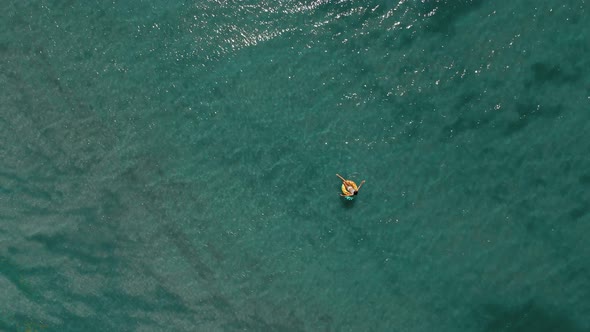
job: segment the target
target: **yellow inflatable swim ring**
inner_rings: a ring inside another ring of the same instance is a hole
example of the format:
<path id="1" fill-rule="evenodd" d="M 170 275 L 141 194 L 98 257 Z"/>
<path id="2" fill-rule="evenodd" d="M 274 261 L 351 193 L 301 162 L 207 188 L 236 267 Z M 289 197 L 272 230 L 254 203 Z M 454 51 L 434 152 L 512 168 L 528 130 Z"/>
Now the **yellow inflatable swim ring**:
<path id="1" fill-rule="evenodd" d="M 342 194 L 346 195 L 350 195 L 353 193 L 349 193 L 347 189 L 348 186 L 350 186 L 356 191 L 358 191 L 358 189 L 357 185 L 353 181 L 347 180 L 341 185 L 341 188 Z"/>

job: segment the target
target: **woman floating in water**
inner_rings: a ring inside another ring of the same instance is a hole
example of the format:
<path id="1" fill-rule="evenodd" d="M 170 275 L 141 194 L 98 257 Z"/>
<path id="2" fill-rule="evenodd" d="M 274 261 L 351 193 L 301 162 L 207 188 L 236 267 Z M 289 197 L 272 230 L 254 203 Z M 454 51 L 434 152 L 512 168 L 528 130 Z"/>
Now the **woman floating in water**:
<path id="1" fill-rule="evenodd" d="M 357 186 L 355 182 L 351 180 L 347 180 L 338 174 L 335 175 L 342 180 L 342 184 L 341 188 L 342 194 L 339 195 L 349 200 L 352 200 L 358 193 L 358 192 L 362 186 L 365 182 L 365 180 L 362 181 L 358 187 Z"/>

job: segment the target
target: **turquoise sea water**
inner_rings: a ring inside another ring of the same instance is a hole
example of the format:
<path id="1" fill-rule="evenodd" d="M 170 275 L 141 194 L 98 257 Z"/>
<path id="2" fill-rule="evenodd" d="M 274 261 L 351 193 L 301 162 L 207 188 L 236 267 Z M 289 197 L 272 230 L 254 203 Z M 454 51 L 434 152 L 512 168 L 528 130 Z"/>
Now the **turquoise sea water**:
<path id="1" fill-rule="evenodd" d="M 582 0 L 548 0 L 252 1 L 89 1 L 13 0 L 3 6 L 0 27 L 0 330 L 24 331 L 590 331 L 590 136 L 590 2 Z M 352 203 L 340 198 L 337 173 L 366 184 Z"/>

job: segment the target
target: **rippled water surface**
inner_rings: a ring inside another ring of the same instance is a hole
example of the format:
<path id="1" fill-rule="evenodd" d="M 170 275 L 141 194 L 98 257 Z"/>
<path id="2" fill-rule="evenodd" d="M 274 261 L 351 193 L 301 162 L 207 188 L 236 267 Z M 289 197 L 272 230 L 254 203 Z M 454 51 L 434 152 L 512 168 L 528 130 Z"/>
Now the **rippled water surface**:
<path id="1" fill-rule="evenodd" d="M 498 1 L 473 0 L 339 1 L 97 1 L 9 0 L 0 17 L 0 331 L 546 331 L 574 332 L 590 330 L 590 190 L 590 24 L 590 3 L 584 0 Z M 340 198 L 337 173 L 366 184 L 352 203 Z"/>

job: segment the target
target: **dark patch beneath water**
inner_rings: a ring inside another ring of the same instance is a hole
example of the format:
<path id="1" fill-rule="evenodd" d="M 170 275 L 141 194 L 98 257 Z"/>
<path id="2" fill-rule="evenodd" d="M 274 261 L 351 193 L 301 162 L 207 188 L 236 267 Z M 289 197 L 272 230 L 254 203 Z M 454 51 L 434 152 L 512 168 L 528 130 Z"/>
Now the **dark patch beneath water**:
<path id="1" fill-rule="evenodd" d="M 531 65 L 531 78 L 525 82 L 525 88 L 535 87 L 546 83 L 558 85 L 567 84 L 576 84 L 582 77 L 582 70 L 570 69 L 560 65 L 560 64 L 538 62 Z"/>
<path id="2" fill-rule="evenodd" d="M 442 1 L 428 0 L 426 1 L 422 1 L 420 9 L 421 14 L 426 17 L 432 13 L 435 13 L 426 19 L 425 22 L 426 31 L 433 33 L 438 33 L 450 36 L 456 34 L 455 25 L 458 20 L 479 8 L 483 4 L 484 0 L 454 0 Z"/>
<path id="3" fill-rule="evenodd" d="M 582 329 L 564 313 L 543 307 L 533 302 L 531 302 L 514 308 L 498 305 L 486 305 L 484 310 L 486 316 L 491 318 L 482 331 L 489 332 L 582 332 Z"/>

